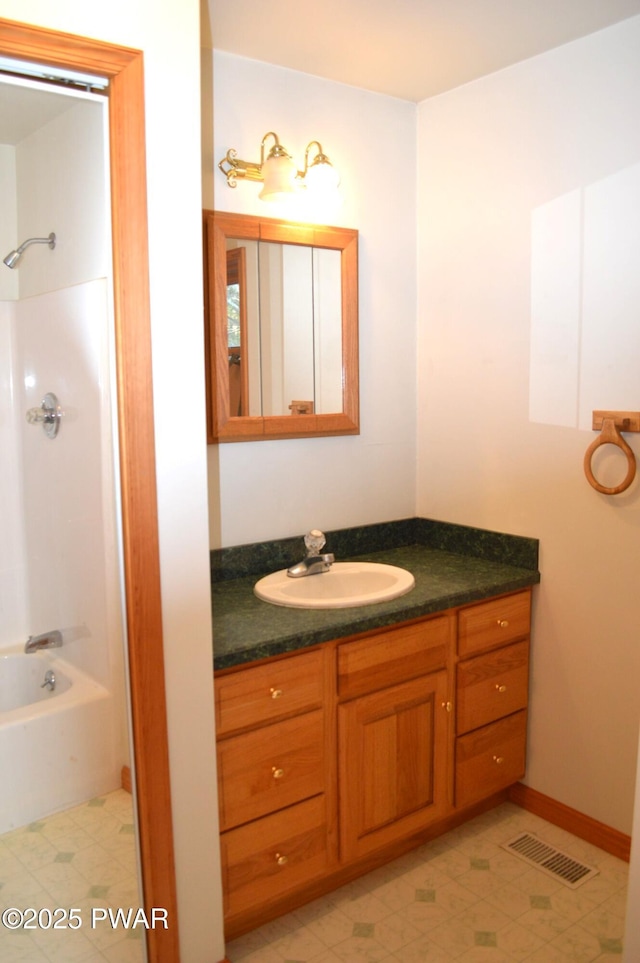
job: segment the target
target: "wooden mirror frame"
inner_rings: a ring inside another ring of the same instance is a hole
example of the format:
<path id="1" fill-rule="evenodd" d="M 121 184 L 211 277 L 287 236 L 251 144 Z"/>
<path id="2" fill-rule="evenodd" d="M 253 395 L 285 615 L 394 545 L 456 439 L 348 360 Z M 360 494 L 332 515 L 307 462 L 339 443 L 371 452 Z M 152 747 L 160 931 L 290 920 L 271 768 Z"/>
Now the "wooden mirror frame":
<path id="1" fill-rule="evenodd" d="M 163 650 L 153 411 L 147 226 L 143 56 L 140 51 L 0 18 L 0 55 L 108 77 L 114 300 L 125 594 L 132 726 L 143 904 L 149 919 L 151 907 L 163 907 L 168 911 L 169 928 L 157 927 L 146 931 L 147 963 L 179 963 L 178 921 L 174 863 Z"/>
<path id="2" fill-rule="evenodd" d="M 358 307 L 358 232 L 351 229 L 299 223 L 254 216 L 204 211 L 205 339 L 207 366 L 208 443 L 266 440 L 338 435 L 359 434 Z M 229 372 L 227 337 L 227 289 L 226 238 L 270 241 L 332 249 L 341 251 L 342 351 L 342 387 L 343 407 L 341 412 L 269 416 L 230 416 Z"/>

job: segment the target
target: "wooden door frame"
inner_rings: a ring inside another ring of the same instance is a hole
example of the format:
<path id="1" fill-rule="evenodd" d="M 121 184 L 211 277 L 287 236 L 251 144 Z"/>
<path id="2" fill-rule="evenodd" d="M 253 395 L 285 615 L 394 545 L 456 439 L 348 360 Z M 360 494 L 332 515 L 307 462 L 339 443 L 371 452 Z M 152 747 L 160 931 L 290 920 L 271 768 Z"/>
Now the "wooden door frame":
<path id="1" fill-rule="evenodd" d="M 179 963 L 179 951 L 165 695 L 153 413 L 146 187 L 143 56 L 140 51 L 0 18 L 0 55 L 108 77 L 115 329 L 124 572 L 129 673 L 143 896 L 144 908 L 161 907 L 168 911 L 169 927 L 147 930 L 148 963 Z"/>

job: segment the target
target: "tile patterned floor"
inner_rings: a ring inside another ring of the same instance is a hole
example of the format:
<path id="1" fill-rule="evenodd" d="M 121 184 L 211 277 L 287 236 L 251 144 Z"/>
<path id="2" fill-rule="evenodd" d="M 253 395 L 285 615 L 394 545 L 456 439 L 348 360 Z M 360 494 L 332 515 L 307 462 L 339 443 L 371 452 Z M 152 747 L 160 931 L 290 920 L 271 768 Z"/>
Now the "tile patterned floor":
<path id="1" fill-rule="evenodd" d="M 0 923 L 0 962 L 5 963 L 143 963 L 145 956 L 142 927 L 125 929 L 120 923 L 114 927 L 96 911 L 141 906 L 137 878 L 135 838 L 131 795 L 121 789 L 79 806 L 0 836 L 0 912 L 13 907 L 22 910 L 32 908 L 45 911 L 35 929 L 11 929 Z M 50 918 L 48 912 L 57 908 L 78 909 L 81 925 L 75 929 L 59 914 Z M 64 928 L 53 929 L 53 922 Z M 96 914 L 92 923 L 92 912 L 95 908 Z"/>
<path id="2" fill-rule="evenodd" d="M 451 963 L 606 963 L 621 963 L 628 865 L 512 804 L 505 804 L 361 879 L 230 943 L 226 952 L 231 963 Z M 575 890 L 500 848 L 521 831 L 531 832 L 573 857 L 599 869 L 599 874 Z"/>

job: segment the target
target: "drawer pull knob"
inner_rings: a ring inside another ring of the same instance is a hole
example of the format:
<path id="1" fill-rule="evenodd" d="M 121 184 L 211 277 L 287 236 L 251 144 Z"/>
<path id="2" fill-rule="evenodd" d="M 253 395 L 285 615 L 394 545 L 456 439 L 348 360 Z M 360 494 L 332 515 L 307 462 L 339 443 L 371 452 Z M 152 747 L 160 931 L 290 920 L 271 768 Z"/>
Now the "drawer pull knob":
<path id="1" fill-rule="evenodd" d="M 442 708 L 444 708 L 449 714 L 452 710 L 452 703 L 449 701 L 445 702 L 442 702 Z"/>
<path id="2" fill-rule="evenodd" d="M 279 779 L 283 778 L 284 774 L 284 769 L 273 766 L 272 769 L 273 778 L 275 779 Z"/>
<path id="3" fill-rule="evenodd" d="M 285 866 L 288 862 L 288 857 L 279 853 L 276 853 L 275 858 L 276 862 L 278 866 Z"/>
<path id="4" fill-rule="evenodd" d="M 270 690 L 271 695 L 272 699 L 279 699 L 283 694 L 283 690 L 278 688 L 271 687 Z"/>
<path id="5" fill-rule="evenodd" d="M 498 626 L 502 628 L 507 628 L 509 625 L 509 621 L 505 619 L 498 619 L 497 622 Z"/>
<path id="6" fill-rule="evenodd" d="M 497 692 L 502 693 L 506 692 L 507 688 L 507 686 L 503 684 L 496 684 L 495 688 L 496 688 Z"/>
<path id="7" fill-rule="evenodd" d="M 504 761 L 504 757 L 500 756 L 493 755 L 493 760 L 497 765 L 501 765 Z"/>

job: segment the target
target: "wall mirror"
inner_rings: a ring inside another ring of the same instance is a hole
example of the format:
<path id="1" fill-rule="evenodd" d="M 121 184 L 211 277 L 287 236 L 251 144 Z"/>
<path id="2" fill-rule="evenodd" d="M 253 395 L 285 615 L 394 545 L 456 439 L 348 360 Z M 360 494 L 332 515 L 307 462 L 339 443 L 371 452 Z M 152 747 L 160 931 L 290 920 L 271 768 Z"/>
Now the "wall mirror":
<path id="1" fill-rule="evenodd" d="M 208 442 L 261 440 L 359 433 L 358 358 L 358 231 L 251 216 L 204 211 L 205 291 L 205 334 L 207 361 Z"/>

